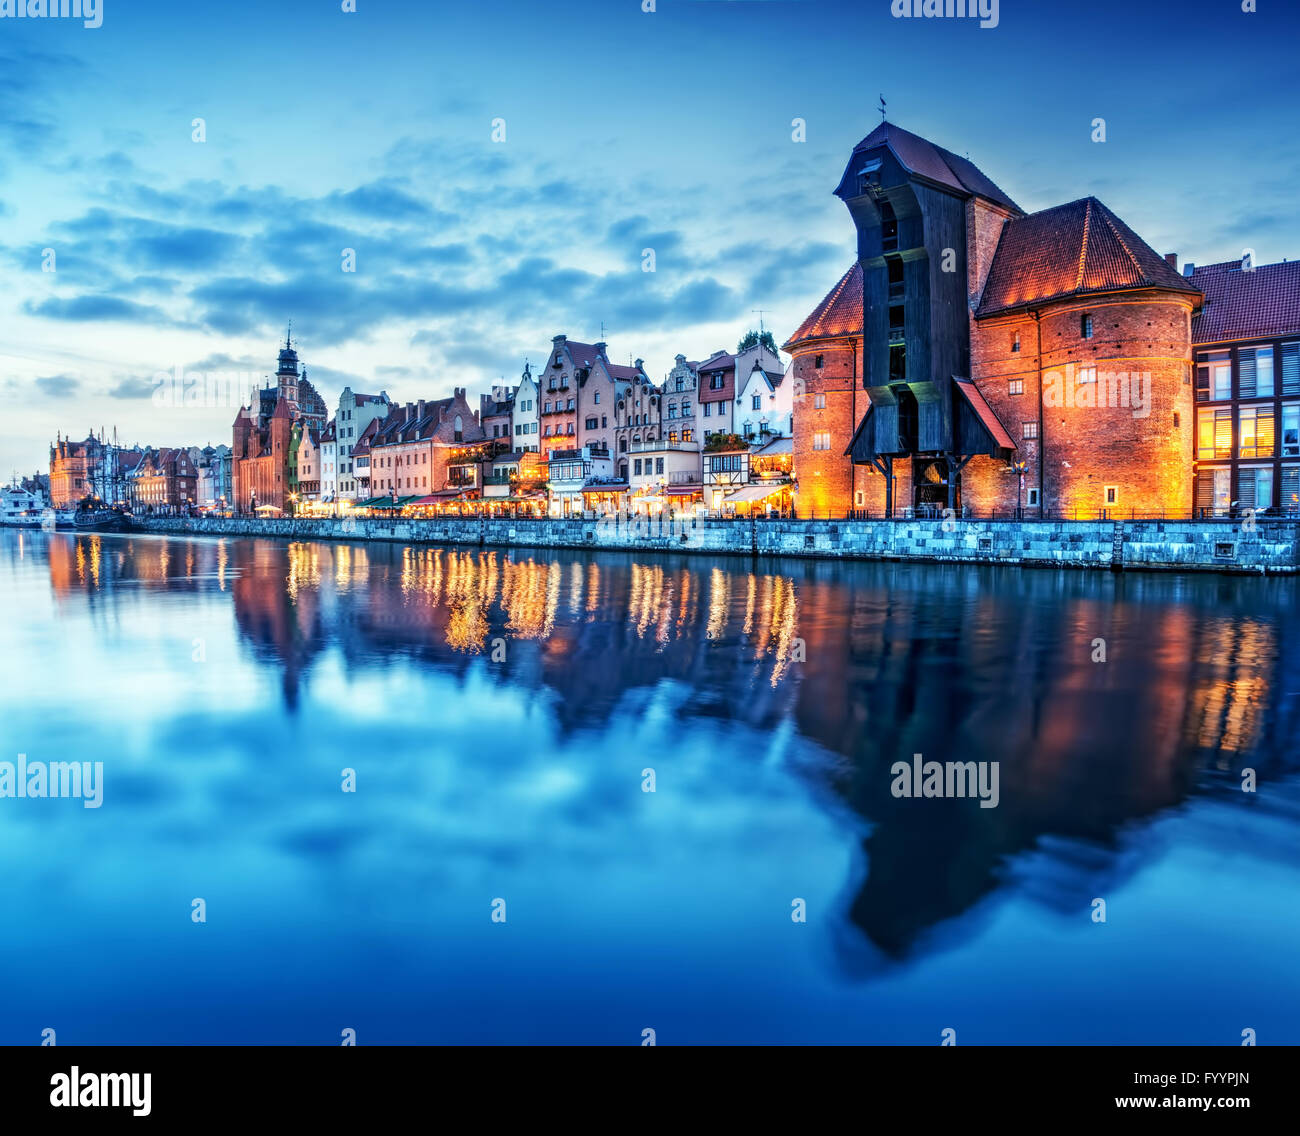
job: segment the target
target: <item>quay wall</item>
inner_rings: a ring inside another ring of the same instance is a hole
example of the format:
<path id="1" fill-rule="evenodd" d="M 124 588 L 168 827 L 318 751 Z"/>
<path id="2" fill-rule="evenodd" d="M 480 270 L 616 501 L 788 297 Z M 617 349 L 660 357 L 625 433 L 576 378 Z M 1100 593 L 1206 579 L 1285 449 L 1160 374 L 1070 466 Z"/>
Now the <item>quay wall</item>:
<path id="1" fill-rule="evenodd" d="M 627 518 L 505 519 L 478 517 L 415 519 L 366 518 L 172 518 L 147 520 L 141 527 L 148 532 L 312 540 L 373 541 L 503 547 L 669 551 L 731 555 L 1008 564 L 1123 570 L 1165 570 L 1295 574 L 1300 567 L 1300 522 L 1288 520 L 1227 521 L 1077 520 L 742 520 Z"/>

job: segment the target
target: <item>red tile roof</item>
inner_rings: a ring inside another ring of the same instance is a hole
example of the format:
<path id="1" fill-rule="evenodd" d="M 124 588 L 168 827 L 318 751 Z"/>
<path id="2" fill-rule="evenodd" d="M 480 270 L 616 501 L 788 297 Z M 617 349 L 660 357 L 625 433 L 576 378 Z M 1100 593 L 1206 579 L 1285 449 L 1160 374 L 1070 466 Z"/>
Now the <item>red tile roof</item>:
<path id="1" fill-rule="evenodd" d="M 863 278 L 860 264 L 856 261 L 793 334 L 782 348 L 788 353 L 796 346 L 810 341 L 850 336 L 857 337 L 862 334 Z"/>
<path id="2" fill-rule="evenodd" d="M 980 317 L 1072 296 L 1153 287 L 1193 294 L 1200 291 L 1173 268 L 1097 198 L 1088 197 L 1010 221 L 1004 226 L 976 315 Z"/>
<path id="3" fill-rule="evenodd" d="M 976 416 L 997 446 L 1010 450 L 1017 450 L 1016 445 L 978 388 L 968 379 L 954 377 L 954 386 L 971 407 Z"/>
<path id="4" fill-rule="evenodd" d="M 566 340 L 565 345 L 575 364 L 579 366 L 592 366 L 599 354 L 595 345 L 583 343 L 571 340 Z"/>
<path id="5" fill-rule="evenodd" d="M 1218 343 L 1233 340 L 1288 335 L 1300 332 L 1300 260 L 1259 266 L 1252 272 L 1242 272 L 1240 260 L 1196 267 L 1189 281 L 1205 293 L 1205 304 L 1192 321 L 1192 340 L 1194 344 Z"/>
<path id="6" fill-rule="evenodd" d="M 983 197 L 1017 213 L 1023 212 L 1000 188 L 971 162 L 921 137 L 887 122 L 883 122 L 855 147 L 836 194 L 853 197 L 858 191 L 857 178 L 865 153 L 881 145 L 888 145 L 903 166 L 910 172 L 966 196 L 975 195 Z"/>
<path id="7" fill-rule="evenodd" d="M 711 372 L 719 370 L 723 370 L 734 367 L 736 355 L 722 351 L 700 363 L 698 369 L 702 372 Z"/>

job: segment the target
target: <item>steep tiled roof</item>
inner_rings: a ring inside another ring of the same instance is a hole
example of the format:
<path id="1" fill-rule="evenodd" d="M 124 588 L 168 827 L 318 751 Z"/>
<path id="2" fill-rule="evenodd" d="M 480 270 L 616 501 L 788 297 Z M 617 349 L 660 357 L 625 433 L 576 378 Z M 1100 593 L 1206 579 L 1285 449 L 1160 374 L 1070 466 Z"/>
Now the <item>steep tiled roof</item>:
<path id="1" fill-rule="evenodd" d="M 1253 272 L 1242 272 L 1240 260 L 1195 267 L 1190 283 L 1201 289 L 1205 296 L 1204 307 L 1192 320 L 1192 341 L 1197 345 L 1233 340 L 1288 335 L 1300 332 L 1300 260 L 1257 266 Z"/>
<path id="2" fill-rule="evenodd" d="M 1071 296 L 1152 287 L 1193 294 L 1199 291 L 1095 197 L 1088 197 L 1007 222 L 1004 226 L 976 315 L 980 317 Z"/>
<path id="3" fill-rule="evenodd" d="M 583 343 L 571 340 L 565 340 L 565 346 L 577 366 L 592 366 L 599 354 L 595 345 Z"/>
<path id="4" fill-rule="evenodd" d="M 711 372 L 734 367 L 736 356 L 723 351 L 700 363 L 698 370 Z"/>
<path id="5" fill-rule="evenodd" d="M 619 365 L 610 363 L 606 365 L 612 378 L 623 380 L 632 380 L 641 375 L 640 369 L 634 366 Z"/>
<path id="6" fill-rule="evenodd" d="M 788 352 L 800 344 L 815 340 L 862 335 L 863 276 L 860 264 L 855 262 L 839 281 L 793 334 L 782 348 Z"/>
<path id="7" fill-rule="evenodd" d="M 977 195 L 1018 213 L 1020 209 L 1000 188 L 971 162 L 921 137 L 887 122 L 883 122 L 856 146 L 836 193 L 842 196 L 856 194 L 860 155 L 882 144 L 887 144 L 908 171 L 964 195 Z"/>

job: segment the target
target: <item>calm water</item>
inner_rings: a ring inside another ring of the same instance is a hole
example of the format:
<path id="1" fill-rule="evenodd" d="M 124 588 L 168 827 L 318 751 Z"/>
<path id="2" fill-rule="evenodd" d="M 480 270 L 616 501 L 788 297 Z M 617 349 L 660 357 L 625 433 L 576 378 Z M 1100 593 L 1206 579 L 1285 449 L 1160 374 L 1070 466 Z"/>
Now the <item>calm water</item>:
<path id="1" fill-rule="evenodd" d="M 946 1027 L 963 1043 L 1177 1043 L 1300 1042 L 1300 637 L 1294 581 L 743 560 L 0 532 L 0 761 L 103 760 L 104 803 L 0 799 L 0 1042 L 35 1044 L 48 1026 L 66 1043 L 337 1043 L 345 1027 L 367 1042 L 637 1043 L 653 1027 L 660 1042 L 938 1044 Z M 892 797 L 890 765 L 911 757 L 1000 761 L 1000 804 Z M 1259 793 L 1240 792 L 1241 768 L 1257 770 Z M 356 793 L 341 792 L 342 769 L 356 770 Z M 194 898 L 206 900 L 207 923 L 191 922 Z M 793 899 L 806 901 L 807 923 L 791 921 Z M 1107 662 L 1093 663 L 1093 639 L 1106 639 Z M 1106 900 L 1107 922 L 1092 922 L 1093 899 Z M 506 900 L 506 922 L 491 921 L 493 900 Z"/>

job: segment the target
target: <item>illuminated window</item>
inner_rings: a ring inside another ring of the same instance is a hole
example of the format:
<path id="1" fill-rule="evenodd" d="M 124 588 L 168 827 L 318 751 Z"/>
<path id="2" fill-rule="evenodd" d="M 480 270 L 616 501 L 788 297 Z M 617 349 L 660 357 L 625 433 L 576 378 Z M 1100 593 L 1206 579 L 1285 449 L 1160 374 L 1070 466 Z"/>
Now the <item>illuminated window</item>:
<path id="1" fill-rule="evenodd" d="M 1027 439 L 1036 439 L 1038 436 L 1038 422 L 1030 421 L 1022 423 L 1022 438 Z"/>
<path id="2" fill-rule="evenodd" d="M 830 434 L 827 430 L 814 433 L 813 449 L 825 451 L 830 449 Z"/>
<path id="3" fill-rule="evenodd" d="M 816 394 L 814 397 L 814 409 L 825 409 L 826 405 L 826 398 L 824 394 Z"/>
<path id="4" fill-rule="evenodd" d="M 1009 381 L 1009 395 L 1022 395 L 1024 392 L 1024 383 L 1023 379 L 1013 379 Z"/>

